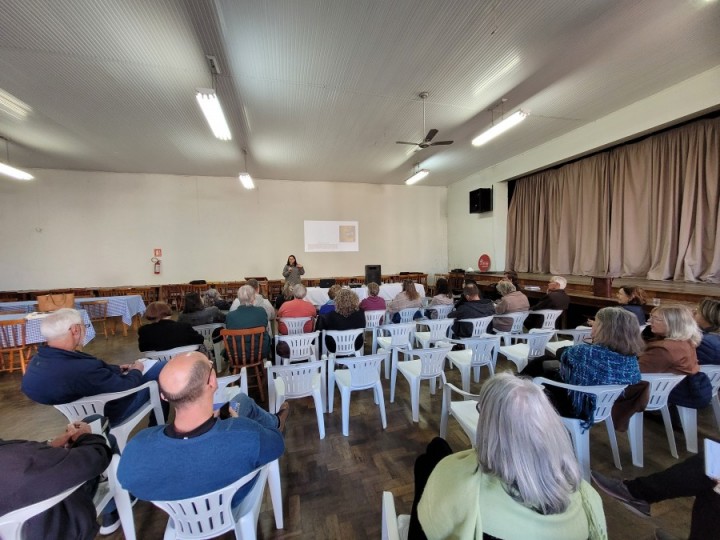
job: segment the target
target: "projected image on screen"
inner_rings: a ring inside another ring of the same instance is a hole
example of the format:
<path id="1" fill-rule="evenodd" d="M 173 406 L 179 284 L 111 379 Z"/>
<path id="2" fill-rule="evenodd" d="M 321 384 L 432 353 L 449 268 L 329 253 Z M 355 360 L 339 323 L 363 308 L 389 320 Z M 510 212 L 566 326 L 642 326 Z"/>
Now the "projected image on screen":
<path id="1" fill-rule="evenodd" d="M 305 252 L 340 252 L 359 251 L 359 241 L 358 222 L 342 221 L 304 221 Z"/>

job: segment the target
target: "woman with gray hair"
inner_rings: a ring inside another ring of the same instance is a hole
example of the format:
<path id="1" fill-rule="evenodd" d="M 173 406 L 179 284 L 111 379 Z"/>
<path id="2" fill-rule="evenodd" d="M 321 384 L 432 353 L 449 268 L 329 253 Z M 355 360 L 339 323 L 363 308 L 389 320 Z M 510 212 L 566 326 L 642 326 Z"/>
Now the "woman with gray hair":
<path id="1" fill-rule="evenodd" d="M 510 281 L 502 280 L 496 284 L 497 291 L 502 295 L 502 299 L 495 304 L 495 310 L 497 314 L 502 314 L 525 311 L 529 311 L 529 301 L 527 297 L 524 293 L 517 291 L 515 286 Z M 513 319 L 501 317 L 502 318 L 495 318 L 493 322 L 493 329 L 500 332 L 507 332 L 511 330 Z"/>
<path id="2" fill-rule="evenodd" d="M 417 522 L 411 516 L 410 537 L 436 539 L 482 539 L 484 535 L 510 540 L 520 539 L 591 540 L 607 538 L 605 518 L 599 495 L 582 477 L 568 433 L 540 387 L 529 380 L 502 373 L 486 381 L 481 390 L 477 406 L 479 413 L 476 448 L 449 455 L 440 461 L 430 474 L 424 489 L 417 487 L 419 469 L 432 463 L 447 445 L 441 438 L 431 441 L 427 454 L 419 458 L 415 468 L 416 478 Z"/>

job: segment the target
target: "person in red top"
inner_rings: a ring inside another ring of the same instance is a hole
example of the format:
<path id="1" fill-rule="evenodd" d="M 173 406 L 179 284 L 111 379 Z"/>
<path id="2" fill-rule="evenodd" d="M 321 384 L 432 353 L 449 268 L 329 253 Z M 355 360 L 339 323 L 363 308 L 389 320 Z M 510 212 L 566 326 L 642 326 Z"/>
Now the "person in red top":
<path id="1" fill-rule="evenodd" d="M 278 310 L 277 315 L 278 319 L 286 318 L 307 317 L 315 318 L 316 314 L 316 310 L 314 305 L 304 299 L 308 290 L 303 284 L 298 284 L 293 287 L 293 293 L 294 299 L 284 302 Z M 278 330 L 281 335 L 288 334 L 286 325 L 282 322 L 278 320 Z M 310 320 L 304 326 L 304 332 L 312 332 L 314 320 Z"/>

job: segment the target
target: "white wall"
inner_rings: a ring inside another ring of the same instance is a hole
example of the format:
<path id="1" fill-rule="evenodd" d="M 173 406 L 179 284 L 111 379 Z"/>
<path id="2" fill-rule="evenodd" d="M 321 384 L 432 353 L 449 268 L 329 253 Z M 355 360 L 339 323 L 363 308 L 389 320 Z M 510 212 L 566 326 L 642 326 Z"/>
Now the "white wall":
<path id="1" fill-rule="evenodd" d="M 222 281 L 260 275 L 279 279 L 288 254 L 294 254 L 306 268 L 308 277 L 363 275 L 365 264 L 382 264 L 383 274 L 404 271 L 442 272 L 447 270 L 447 244 L 446 187 L 415 187 L 361 184 L 256 180 L 256 190 L 242 190 L 236 178 L 197 177 L 46 170 L 34 170 L 35 180 L 27 183 L 0 179 L 0 226 L 5 233 L 0 238 L 0 290 L 172 283 L 201 279 Z M 351 253 L 304 253 L 303 220 L 350 220 L 359 222 L 360 252 Z M 150 260 L 154 248 L 163 248 L 162 275 L 154 276 Z"/>
<path id="2" fill-rule="evenodd" d="M 507 186 L 504 181 L 653 131 L 695 114 L 717 107 L 720 102 L 720 66 L 678 84 L 517 156 L 476 173 L 450 186 L 448 192 L 448 260 L 451 268 L 472 266 L 476 268 L 478 256 L 482 253 L 490 254 L 492 262 L 491 270 L 503 270 L 505 266 L 507 223 Z M 491 214 L 470 215 L 468 209 L 468 193 L 477 188 L 494 186 L 494 210 Z M 512 137 L 512 130 L 502 136 Z"/>

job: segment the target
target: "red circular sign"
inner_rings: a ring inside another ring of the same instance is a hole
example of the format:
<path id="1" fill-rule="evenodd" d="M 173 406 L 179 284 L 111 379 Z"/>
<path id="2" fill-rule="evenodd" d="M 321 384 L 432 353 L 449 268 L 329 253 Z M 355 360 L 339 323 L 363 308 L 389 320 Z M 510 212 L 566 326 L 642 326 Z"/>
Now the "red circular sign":
<path id="1" fill-rule="evenodd" d="M 488 254 L 483 254 L 479 257 L 478 262 L 478 267 L 480 272 L 487 272 L 490 268 L 491 264 L 491 260 Z"/>

